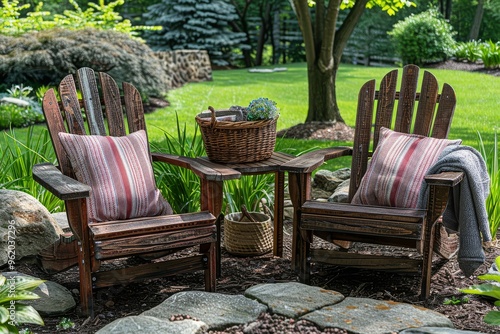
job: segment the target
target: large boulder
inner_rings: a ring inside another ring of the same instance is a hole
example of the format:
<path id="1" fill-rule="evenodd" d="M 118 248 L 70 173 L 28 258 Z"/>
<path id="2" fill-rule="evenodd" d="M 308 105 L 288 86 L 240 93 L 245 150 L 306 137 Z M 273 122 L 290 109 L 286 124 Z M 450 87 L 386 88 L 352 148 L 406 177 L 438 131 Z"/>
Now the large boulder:
<path id="1" fill-rule="evenodd" d="M 8 254 L 15 254 L 15 260 L 19 260 L 25 257 L 37 255 L 39 251 L 47 247 L 55 242 L 63 232 L 49 212 L 39 201 L 30 195 L 20 191 L 0 189 L 0 249 L 7 249 L 14 252 L 0 252 L 0 266 L 5 265 L 8 261 Z"/>

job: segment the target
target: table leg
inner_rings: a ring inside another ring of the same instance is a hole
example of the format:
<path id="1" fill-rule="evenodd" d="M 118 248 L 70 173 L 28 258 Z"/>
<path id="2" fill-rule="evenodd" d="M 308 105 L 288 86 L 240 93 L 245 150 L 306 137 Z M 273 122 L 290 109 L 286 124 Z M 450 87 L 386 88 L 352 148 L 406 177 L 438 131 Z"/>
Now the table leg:
<path id="1" fill-rule="evenodd" d="M 274 215 L 274 231 L 273 248 L 273 252 L 274 256 L 283 257 L 283 231 L 284 209 L 284 172 L 279 172 L 275 172 L 275 192 Z"/>

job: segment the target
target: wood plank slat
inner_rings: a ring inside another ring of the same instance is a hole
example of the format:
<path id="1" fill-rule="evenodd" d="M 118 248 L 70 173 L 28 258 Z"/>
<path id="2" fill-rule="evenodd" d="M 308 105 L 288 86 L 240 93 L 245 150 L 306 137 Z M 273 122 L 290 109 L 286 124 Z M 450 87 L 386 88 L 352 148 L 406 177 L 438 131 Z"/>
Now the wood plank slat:
<path id="1" fill-rule="evenodd" d="M 195 227 L 208 226 L 215 226 L 215 222 L 216 218 L 208 211 L 199 212 L 164 216 L 131 219 L 124 221 L 113 221 L 102 223 L 95 223 L 89 225 L 94 240 L 99 241 L 118 238 L 129 237 L 169 231 L 188 229 Z"/>
<path id="2" fill-rule="evenodd" d="M 444 173 L 430 175 L 426 175 L 424 179 L 429 185 L 453 187 L 457 185 L 461 182 L 464 177 L 464 173 L 462 172 L 442 172 Z"/>
<path id="3" fill-rule="evenodd" d="M 418 135 L 429 136 L 435 113 L 436 105 L 438 101 L 438 89 L 439 89 L 437 80 L 434 75 L 427 71 L 424 71 L 423 81 L 422 82 L 420 96 L 415 120 L 414 124 L 413 133 Z"/>
<path id="4" fill-rule="evenodd" d="M 392 257 L 368 254 L 352 253 L 325 250 L 321 249 L 311 249 L 311 255 L 312 261 L 333 265 L 344 266 L 350 266 L 363 269 L 396 271 L 401 272 L 413 273 L 418 272 L 422 264 L 421 260 L 413 259 Z"/>
<path id="5" fill-rule="evenodd" d="M 375 126 L 373 132 L 373 143 L 372 152 L 376 149 L 379 139 L 379 131 L 381 127 L 391 128 L 393 115 L 394 113 L 395 100 L 399 98 L 399 92 L 396 91 L 398 79 L 398 70 L 392 70 L 384 76 L 381 82 L 379 90 L 375 92 L 375 99 L 378 99 L 375 120 Z"/>
<path id="6" fill-rule="evenodd" d="M 59 94 L 62 103 L 69 132 L 75 134 L 81 135 L 86 134 L 83 118 L 81 114 L 81 110 L 79 106 L 78 97 L 76 93 L 76 87 L 75 82 L 72 75 L 67 75 L 61 82 L 59 86 Z"/>
<path id="7" fill-rule="evenodd" d="M 190 247 L 207 243 L 217 242 L 217 230 L 215 225 L 211 226 L 193 227 L 189 229 L 179 230 L 173 230 L 166 232 L 161 232 L 145 234 L 131 237 L 108 239 L 94 242 L 94 247 L 95 257 L 99 260 L 122 257 L 138 254 L 152 253 L 164 250 Z"/>
<path id="8" fill-rule="evenodd" d="M 391 238 L 397 237 L 407 239 L 419 240 L 422 235 L 422 224 L 416 223 L 399 222 L 392 220 L 378 220 L 366 218 L 357 218 L 341 216 L 329 216 L 310 214 L 302 214 L 301 229 L 315 231 L 339 232 L 369 236 L 377 236 Z"/>
<path id="9" fill-rule="evenodd" d="M 153 161 L 157 161 L 167 163 L 189 169 L 202 180 L 216 181 L 220 181 L 234 179 L 238 179 L 241 175 L 241 173 L 223 165 L 216 165 L 203 158 L 194 158 L 177 156 L 161 153 L 152 153 Z"/>
<path id="10" fill-rule="evenodd" d="M 32 171 L 34 180 L 41 184 L 45 188 L 47 189 L 57 197 L 63 200 L 69 200 L 89 197 L 90 193 L 91 187 L 65 175 L 56 167 L 50 163 L 41 163 L 33 166 Z"/>
<path id="11" fill-rule="evenodd" d="M 364 217 L 368 218 L 407 222 L 417 222 L 422 220 L 426 214 L 426 210 L 420 209 L 399 208 L 393 207 L 366 206 L 360 205 L 353 205 L 346 203 L 319 202 L 310 200 L 305 202 L 302 206 L 301 209 L 302 214 L 312 214 L 314 213 L 324 215 L 342 215 L 346 217 Z"/>
<path id="12" fill-rule="evenodd" d="M 370 147 L 374 106 L 375 88 L 375 80 L 370 80 L 361 87 L 358 97 L 358 106 L 356 120 L 356 128 L 353 147 L 350 184 L 349 193 L 349 201 L 350 201 L 359 187 L 362 179 L 366 171 Z"/>
<path id="13" fill-rule="evenodd" d="M 290 160 L 286 162 L 281 164 L 279 168 L 281 171 L 285 171 L 293 173 L 306 173 L 314 171 L 318 167 L 328 160 L 339 157 L 344 156 L 352 155 L 353 149 L 350 147 L 342 147 L 333 147 L 315 150 L 304 154 Z"/>
<path id="14" fill-rule="evenodd" d="M 56 156 L 60 164 L 61 172 L 66 173 L 70 173 L 70 162 L 60 141 L 58 135 L 58 133 L 67 131 L 64 122 L 55 93 L 54 89 L 50 88 L 45 94 L 42 102 L 45 119 L 47 123 L 49 132 Z"/>
<path id="15" fill-rule="evenodd" d="M 115 81 L 111 76 L 104 72 L 100 72 L 99 77 L 102 90 L 103 100 L 105 107 L 106 116 L 108 125 L 109 135 L 114 136 L 125 136 L 126 134 L 124 121 L 123 114 L 123 108 L 121 102 L 120 92 L 118 86 Z"/>
<path id="16" fill-rule="evenodd" d="M 162 262 L 156 262 L 139 265 L 131 267 L 94 273 L 92 274 L 94 287 L 99 288 L 108 287 L 113 285 L 126 284 L 141 280 L 164 277 L 181 274 L 197 270 L 204 270 L 207 266 L 207 255 L 197 255 L 192 257 L 183 258 Z"/>
<path id="17" fill-rule="evenodd" d="M 406 133 L 410 133 L 416 96 L 418 81 L 419 70 L 418 66 L 412 65 L 406 65 L 403 70 L 400 92 L 400 98 L 398 102 L 398 107 L 396 117 L 396 123 L 394 129 L 396 131 Z"/>
<path id="18" fill-rule="evenodd" d="M 124 101 L 128 124 L 129 130 L 130 133 L 138 131 L 143 130 L 147 132 L 146 128 L 146 124 L 144 116 L 144 111 L 142 102 L 142 98 L 138 90 L 132 85 L 123 81 Z"/>
<path id="19" fill-rule="evenodd" d="M 96 80 L 95 73 L 91 68 L 85 67 L 79 69 L 77 72 L 79 85 L 81 92 L 87 118 L 87 122 L 91 134 L 105 136 L 106 132 L 101 104 Z"/>
<path id="20" fill-rule="evenodd" d="M 439 138 L 443 139 L 448 137 L 449 131 L 451 127 L 451 121 L 453 117 L 455 109 L 456 103 L 456 97 L 454 89 L 450 85 L 445 83 L 443 86 L 442 92 L 439 98 L 439 102 L 434 123 L 433 130 L 431 136 L 435 138 Z"/>

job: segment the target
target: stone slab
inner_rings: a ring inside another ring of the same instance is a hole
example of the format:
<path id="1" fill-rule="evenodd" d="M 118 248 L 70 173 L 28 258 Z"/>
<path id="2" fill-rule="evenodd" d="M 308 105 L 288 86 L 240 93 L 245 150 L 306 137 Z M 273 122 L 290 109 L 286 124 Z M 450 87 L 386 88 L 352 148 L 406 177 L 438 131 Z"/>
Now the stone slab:
<path id="1" fill-rule="evenodd" d="M 130 316 L 124 318 L 118 319 L 110 323 L 96 332 L 96 334 L 116 334 L 159 333 L 193 334 L 204 333 L 207 329 L 207 325 L 201 321 L 187 320 L 178 321 L 162 320 L 154 317 L 146 316 Z"/>
<path id="2" fill-rule="evenodd" d="M 403 330 L 403 331 L 398 334 L 482 334 L 482 333 L 474 331 L 470 331 L 453 329 L 440 327 L 423 327 L 419 328 L 415 328 Z"/>
<path id="3" fill-rule="evenodd" d="M 250 288 L 245 291 L 245 296 L 249 298 L 255 299 L 268 306 L 272 313 L 279 314 L 287 317 L 296 318 L 302 315 L 329 305 L 337 304 L 345 298 L 343 295 L 335 291 L 322 289 L 318 287 L 311 286 L 296 282 L 289 282 L 287 283 L 263 284 L 256 285 Z"/>
<path id="4" fill-rule="evenodd" d="M 321 309 L 302 316 L 301 318 L 313 322 L 322 328 L 329 327 L 338 327 L 346 330 L 353 334 L 382 334 L 399 332 L 405 329 L 428 326 L 429 327 L 444 327 L 453 328 L 452 322 L 446 317 L 434 311 L 420 307 L 414 305 L 389 301 L 383 301 L 366 298 L 356 298 L 348 297 L 338 304 L 325 307 Z"/>
<path id="5" fill-rule="evenodd" d="M 267 306 L 256 301 L 246 298 L 242 295 L 228 295 L 217 293 L 213 293 L 198 291 L 187 291 L 177 293 L 171 296 L 159 305 L 140 314 L 146 316 L 152 316 L 161 319 L 168 319 L 173 315 L 179 314 L 188 315 L 206 323 L 209 329 L 223 329 L 230 326 L 242 324 L 252 321 L 258 318 L 259 314 L 267 311 Z"/>

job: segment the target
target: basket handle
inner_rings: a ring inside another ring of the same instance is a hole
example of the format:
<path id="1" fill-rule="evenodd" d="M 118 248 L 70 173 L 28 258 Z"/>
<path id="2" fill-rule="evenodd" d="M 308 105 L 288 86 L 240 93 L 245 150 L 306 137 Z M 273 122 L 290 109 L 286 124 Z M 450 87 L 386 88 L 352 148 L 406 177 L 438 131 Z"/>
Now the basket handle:
<path id="1" fill-rule="evenodd" d="M 214 128 L 215 128 L 217 124 L 216 115 L 215 109 L 211 106 L 208 107 L 208 108 L 211 112 L 211 127 Z"/>
<path id="2" fill-rule="evenodd" d="M 241 206 L 242 213 L 241 217 L 239 221 L 241 222 L 242 221 L 244 217 L 246 217 L 252 222 L 256 222 L 255 218 L 249 213 L 245 205 L 243 203 Z"/>

